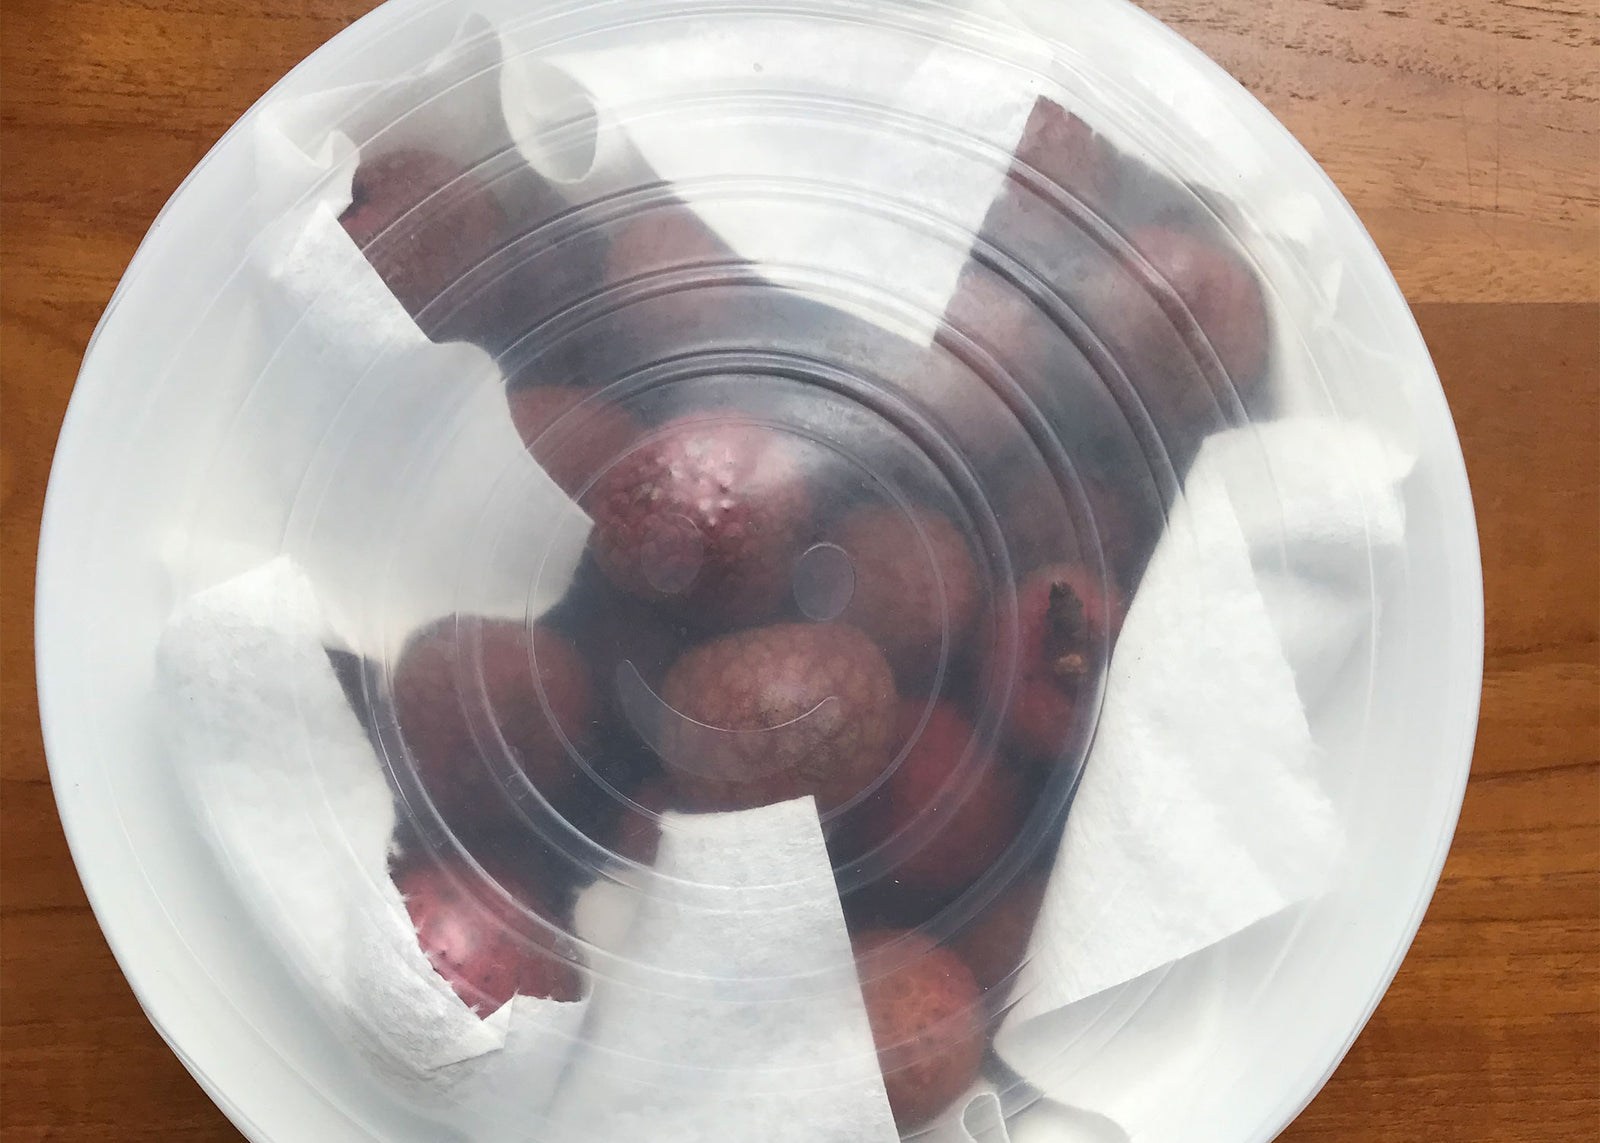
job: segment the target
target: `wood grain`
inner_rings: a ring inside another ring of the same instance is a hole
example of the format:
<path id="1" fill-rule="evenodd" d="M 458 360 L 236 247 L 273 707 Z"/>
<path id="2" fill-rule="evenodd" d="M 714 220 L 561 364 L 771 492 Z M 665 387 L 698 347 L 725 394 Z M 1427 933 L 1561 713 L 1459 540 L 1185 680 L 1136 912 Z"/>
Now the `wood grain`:
<path id="1" fill-rule="evenodd" d="M 1214 55 L 1292 128 L 1354 203 L 1414 304 L 1457 419 L 1479 509 L 1489 622 L 1483 712 L 1472 779 L 1445 876 L 1415 946 L 1379 1010 L 1336 1076 L 1283 1138 L 1458 1143 L 1558 1143 L 1595 1138 L 1600 1115 L 1600 457 L 1600 26 L 1594 5 L 1573 0 L 1151 0 L 1145 5 Z M 151 1028 L 116 969 L 73 872 L 51 798 L 37 725 L 31 655 L 32 562 L 51 450 L 84 345 L 140 238 L 183 175 L 237 116 L 297 60 L 367 9 L 352 0 L 38 0 L 7 4 L 0 28 L 0 126 L 4 156 L 0 211 L 0 797 L 0 1132 L 6 1140 L 196 1143 L 239 1139 Z"/>
<path id="2" fill-rule="evenodd" d="M 1578 0 L 1148 0 L 1143 4 L 1222 64 L 1288 126 L 1341 188 L 1377 241 L 1409 301 L 1591 301 L 1600 299 L 1600 7 Z"/>

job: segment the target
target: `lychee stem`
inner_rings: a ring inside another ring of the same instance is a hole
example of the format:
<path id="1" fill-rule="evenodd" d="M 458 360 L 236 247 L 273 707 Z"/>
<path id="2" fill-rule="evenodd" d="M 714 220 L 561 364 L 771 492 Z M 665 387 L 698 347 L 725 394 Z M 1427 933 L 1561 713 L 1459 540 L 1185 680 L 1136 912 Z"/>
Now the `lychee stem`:
<path id="1" fill-rule="evenodd" d="M 1051 582 L 1045 619 L 1044 656 L 1055 678 L 1063 682 L 1074 682 L 1082 679 L 1088 672 L 1088 661 L 1083 649 L 1088 640 L 1088 631 L 1084 607 L 1081 600 L 1068 582 Z"/>

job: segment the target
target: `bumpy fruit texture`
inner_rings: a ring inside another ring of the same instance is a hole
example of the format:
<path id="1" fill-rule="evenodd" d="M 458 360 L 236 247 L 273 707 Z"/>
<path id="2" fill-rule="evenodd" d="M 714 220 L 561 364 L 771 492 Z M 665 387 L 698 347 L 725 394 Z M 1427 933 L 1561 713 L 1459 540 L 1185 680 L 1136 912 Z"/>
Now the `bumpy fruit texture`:
<path id="1" fill-rule="evenodd" d="M 955 937 L 953 946 L 967 964 L 979 986 L 986 991 L 1008 982 L 1024 962 L 1047 884 L 1044 876 L 1032 876 L 1010 887 Z"/>
<path id="2" fill-rule="evenodd" d="M 576 495 L 610 463 L 624 453 L 640 431 L 640 425 L 625 409 L 597 397 L 595 389 L 580 386 L 550 385 L 521 387 L 508 392 L 508 402 L 514 423 L 534 459 L 545 469 L 556 484 L 571 495 Z"/>
<path id="3" fill-rule="evenodd" d="M 655 733 L 657 747 L 689 809 L 746 809 L 813 794 L 823 814 L 845 804 L 875 781 L 891 760 L 896 691 L 891 670 L 876 646 L 857 629 L 840 623 L 774 625 L 730 634 L 690 650 L 669 671 L 660 696 L 669 709 Z"/>
<path id="4" fill-rule="evenodd" d="M 510 816 L 512 807 L 494 766 L 508 748 L 510 760 L 546 798 L 557 802 L 569 789 L 577 769 L 568 753 L 567 741 L 581 749 L 593 730 L 593 697 L 588 668 L 567 639 L 544 627 L 511 621 L 460 617 L 443 619 L 417 633 L 408 643 L 394 672 L 393 693 L 397 726 L 424 790 L 446 821 L 459 828 L 493 824 Z"/>
<path id="5" fill-rule="evenodd" d="M 1112 640 L 1121 626 L 1122 606 L 1120 598 L 1080 565 L 1058 565 L 1035 572 L 1018 587 L 1016 641 L 992 639 L 995 672 L 1014 655 L 1015 671 L 1006 720 L 1006 740 L 1021 756 L 1040 761 L 1054 761 L 1087 729 L 1082 722 L 1091 713 L 1086 709 Z"/>
<path id="6" fill-rule="evenodd" d="M 904 831 L 930 831 L 925 841 L 898 862 L 891 874 L 898 884 L 912 889 L 951 894 L 969 885 L 993 865 L 1017 836 L 1024 815 L 1018 779 L 977 743 L 971 723 L 948 702 L 938 702 L 929 710 L 923 700 L 902 700 L 897 721 L 896 742 L 910 741 L 925 713 L 928 720 L 889 779 L 865 807 L 861 847 L 867 850 L 891 841 Z"/>
<path id="7" fill-rule="evenodd" d="M 909 930 L 877 930 L 862 933 L 853 940 L 863 995 L 890 1104 L 898 1126 L 905 1132 L 927 1124 L 969 1088 L 978 1075 L 984 1051 L 983 1032 L 979 1009 L 980 990 L 968 968 L 956 954 Z"/>
<path id="8" fill-rule="evenodd" d="M 477 874 L 463 862 L 450 861 L 442 865 L 418 865 L 398 875 L 397 884 L 416 930 L 419 945 L 434 969 L 478 1016 L 487 1017 L 516 995 L 572 1002 L 582 994 L 579 973 L 566 957 L 565 943 L 526 911 L 548 920 L 548 910 L 528 886 L 497 871 L 494 879 L 519 902 L 514 905 L 497 896 L 493 888 L 477 881 Z"/>
<path id="9" fill-rule="evenodd" d="M 418 149 L 404 149 L 363 158 L 354 175 L 351 203 L 339 220 L 402 305 L 431 335 L 454 320 L 447 303 L 430 312 L 427 308 L 485 258 L 505 236 L 506 218 L 497 200 L 474 172 L 466 171 L 444 155 Z"/>
<path id="10" fill-rule="evenodd" d="M 798 448 L 789 437 L 737 415 L 690 415 L 667 423 L 606 472 L 581 501 L 595 523 L 590 546 L 599 567 L 618 587 L 644 600 L 666 603 L 689 622 L 710 626 L 747 625 L 770 617 L 788 597 L 794 564 L 810 534 L 812 505 Z"/>
<path id="11" fill-rule="evenodd" d="M 863 630 L 880 646 L 904 685 L 924 684 L 934 677 L 944 655 L 946 663 L 957 659 L 966 649 L 979 603 L 980 589 L 972 556 L 958 529 L 942 514 L 916 508 L 909 514 L 891 508 L 867 507 L 846 515 L 827 537 L 848 555 L 854 568 L 855 590 L 841 618 Z"/>

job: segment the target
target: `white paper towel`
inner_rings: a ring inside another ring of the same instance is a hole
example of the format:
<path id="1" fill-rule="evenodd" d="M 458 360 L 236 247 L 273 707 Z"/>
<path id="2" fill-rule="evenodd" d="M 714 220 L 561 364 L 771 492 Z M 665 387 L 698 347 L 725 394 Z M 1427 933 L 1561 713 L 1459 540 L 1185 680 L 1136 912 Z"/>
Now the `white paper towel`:
<path id="1" fill-rule="evenodd" d="M 413 1095 L 467 1117 L 482 1138 L 495 1138 L 548 1100 L 587 1004 L 518 997 L 481 1021 L 428 963 L 387 865 L 395 816 L 390 790 L 364 728 L 356 721 L 323 646 L 329 632 L 309 580 L 288 558 L 282 558 L 191 598 L 171 617 L 160 644 L 157 683 L 173 766 L 265 938 L 278 942 L 330 1020 Z"/>
<path id="2" fill-rule="evenodd" d="M 991 24 L 983 41 L 954 47 L 889 23 L 829 21 L 752 8 L 656 22 L 645 35 L 617 35 L 603 48 L 524 54 L 519 26 L 506 26 L 502 95 L 509 131 L 534 167 L 550 170 L 539 142 L 558 75 L 572 76 L 593 99 L 598 149 L 589 173 L 553 172 L 575 202 L 587 200 L 642 160 L 655 177 L 666 181 L 738 255 L 758 265 L 766 278 L 804 293 L 812 281 L 855 281 L 888 291 L 902 308 L 900 332 L 930 338 L 968 255 L 969 243 L 1008 173 L 1009 156 L 1034 106 L 1051 53 L 1041 40 Z M 887 109 L 901 124 L 891 131 L 861 113 L 870 104 Z M 718 115 L 705 114 L 709 94 L 716 94 Z M 882 321 L 882 310 L 866 308 L 860 316 Z M 829 303 L 850 304 L 830 290 Z"/>
<path id="3" fill-rule="evenodd" d="M 743 812 L 668 816 L 653 874 L 645 883 L 625 934 L 597 966 L 597 982 L 587 1039 L 563 1084 L 552 1119 L 560 1143 L 704 1143 L 893 1143 L 897 1138 L 854 968 L 852 951 L 813 799 L 807 798 Z"/>
<path id="4" fill-rule="evenodd" d="M 1299 691 L 1318 688 L 1372 620 L 1371 565 L 1396 549 L 1404 529 L 1397 482 L 1408 466 L 1405 457 L 1359 426 L 1303 417 L 1220 434 L 1204 445 L 1130 610 L 1112 659 L 1101 721 L 1008 1017 L 995 1042 L 1008 1065 L 1053 1098 L 1108 1116 L 1137 1141 L 1141 1106 L 1205 1044 L 1205 1014 L 1216 980 L 1209 971 L 1163 970 L 1330 886 L 1341 856 L 1344 831 L 1317 778 L 1318 758 Z"/>
<path id="5" fill-rule="evenodd" d="M 267 106 L 252 125 L 257 164 L 259 236 L 247 267 L 260 284 L 262 339 L 274 351 L 244 388 L 227 443 L 219 449 L 187 531 L 172 541 L 170 556 L 179 595 L 222 580 L 281 552 L 294 556 L 315 583 L 319 600 L 348 640 L 373 653 L 395 650 L 415 628 L 454 610 L 513 618 L 548 608 L 563 592 L 586 539 L 589 521 L 531 457 L 510 416 L 500 371 L 484 351 L 462 342 L 433 344 L 417 326 L 340 224 L 358 156 L 346 136 L 327 127 L 330 115 L 361 124 L 401 101 L 434 95 L 386 144 L 399 146 L 419 133 L 470 148 L 486 148 L 505 138 L 494 67 L 499 47 L 480 19 L 464 25 L 457 47 L 396 88 L 367 84 Z"/>

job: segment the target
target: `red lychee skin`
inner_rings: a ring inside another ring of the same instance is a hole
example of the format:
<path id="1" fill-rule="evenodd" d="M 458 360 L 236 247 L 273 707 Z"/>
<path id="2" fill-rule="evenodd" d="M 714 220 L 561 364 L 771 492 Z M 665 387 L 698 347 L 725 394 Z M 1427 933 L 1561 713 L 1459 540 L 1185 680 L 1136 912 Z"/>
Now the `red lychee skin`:
<path id="1" fill-rule="evenodd" d="M 1067 561 L 1089 561 L 1088 538 L 1079 536 L 1065 494 L 1052 475 L 1041 468 L 1018 480 L 1002 498 L 1001 525 L 1016 570 L 1024 574 L 1042 566 Z M 1086 472 L 1081 474 L 1082 486 L 1093 519 L 1082 523 L 1096 530 L 1102 558 L 1122 585 L 1131 586 L 1130 580 L 1159 535 L 1162 520 L 1152 511 L 1149 519 L 1139 520 L 1129 499 L 1107 480 Z"/>
<path id="2" fill-rule="evenodd" d="M 1260 283 L 1241 257 L 1197 236 L 1169 227 L 1146 227 L 1130 235 L 1131 244 L 1178 295 L 1207 338 L 1232 383 L 1247 388 L 1257 380 L 1265 369 L 1268 343 L 1268 323 Z"/>
<path id="3" fill-rule="evenodd" d="M 611 462 L 623 454 L 641 430 L 635 417 L 613 403 L 595 399 L 596 390 L 587 387 L 550 385 L 518 388 L 508 393 L 508 402 L 514 424 L 534 459 L 546 470 L 556 484 L 571 495 L 576 495 Z"/>
<path id="4" fill-rule="evenodd" d="M 861 631 L 842 623 L 776 625 L 737 632 L 690 649 L 669 671 L 660 697 L 671 710 L 657 731 L 658 749 L 688 807 L 702 810 L 751 808 L 813 794 L 823 814 L 845 804 L 875 781 L 891 760 L 896 693 L 892 672 L 878 648 Z"/>
<path id="5" fill-rule="evenodd" d="M 577 771 L 562 736 L 581 749 L 592 731 L 593 701 L 589 670 L 570 643 L 545 627 L 504 620 L 447 618 L 419 631 L 408 643 L 395 670 L 393 693 L 397 724 L 425 791 L 451 826 L 489 825 L 512 816 L 511 805 L 486 755 L 499 749 L 483 729 L 496 726 L 526 777 L 547 799 L 558 800 L 567 792 Z"/>
<path id="6" fill-rule="evenodd" d="M 604 261 L 604 281 L 628 301 L 618 317 L 621 328 L 655 360 L 681 351 L 689 331 L 709 319 L 715 321 L 719 305 L 715 290 L 704 289 L 726 276 L 726 268 L 739 260 L 691 207 L 674 200 L 656 204 L 613 227 Z M 648 277 L 657 278 L 647 287 L 617 285 Z"/>
<path id="7" fill-rule="evenodd" d="M 1065 495 L 1054 477 L 1046 470 L 1037 469 L 1016 480 L 1002 496 L 999 517 L 1000 526 L 1016 572 L 1022 576 L 1042 565 L 1082 556 L 1082 548 Z"/>
<path id="8" fill-rule="evenodd" d="M 968 363 L 959 363 L 955 357 L 929 355 L 918 368 L 892 379 L 893 384 L 939 424 L 943 432 L 971 464 L 983 468 L 996 463 L 1026 441 L 1025 431 L 994 386 Z M 947 313 L 947 321 L 970 334 L 972 327 L 960 324 L 968 319 L 960 312 Z M 940 339 L 942 348 L 952 348 L 948 334 Z M 966 303 L 959 300 L 952 309 L 966 309 Z"/>
<path id="9" fill-rule="evenodd" d="M 1007 744 L 1027 758 L 1042 761 L 1055 760 L 1083 728 L 1079 723 L 1106 653 L 1122 622 L 1122 603 L 1113 588 L 1109 594 L 1098 579 L 1081 566 L 1065 564 L 1044 568 L 1028 577 L 1018 588 L 1017 642 L 1014 649 L 999 640 L 988 641 L 995 657 L 991 669 L 997 671 L 1014 652 L 1016 669 L 1006 720 Z"/>
<path id="10" fill-rule="evenodd" d="M 1024 816 L 1019 781 L 988 752 L 979 751 L 971 723 L 948 702 L 938 702 L 928 711 L 923 699 L 902 700 L 896 724 L 895 742 L 911 741 L 926 710 L 928 721 L 886 783 L 868 803 L 861 835 L 865 848 L 876 848 L 920 821 L 924 828 L 939 823 L 928 840 L 897 863 L 892 875 L 899 884 L 933 892 L 954 892 L 972 883 L 1004 853 L 1019 831 Z"/>
<path id="11" fill-rule="evenodd" d="M 729 249 L 692 209 L 675 201 L 668 206 L 656 207 L 625 220 L 612 232 L 606 257 L 606 280 L 615 282 L 654 272 L 727 261 L 731 256 Z"/>
<path id="12" fill-rule="evenodd" d="M 911 931 L 878 929 L 859 934 L 853 941 L 863 996 L 889 1100 L 897 1124 L 904 1132 L 927 1124 L 968 1089 L 979 1073 L 985 1047 L 979 1010 L 980 990 L 969 969 L 956 954 Z"/>
<path id="13" fill-rule="evenodd" d="M 949 632 L 948 660 L 956 660 L 966 648 L 978 607 L 979 589 L 977 573 L 969 548 L 953 524 L 939 513 L 915 508 L 911 517 L 897 509 L 869 507 L 850 512 L 827 536 L 850 556 L 855 576 L 854 593 L 840 618 L 863 630 L 877 642 L 904 685 L 928 682 L 940 667 L 943 634 Z"/>
<path id="14" fill-rule="evenodd" d="M 669 422 L 606 472 L 581 501 L 595 523 L 591 543 L 597 565 L 619 588 L 652 602 L 667 602 L 689 622 L 708 627 L 747 625 L 770 617 L 789 594 L 793 566 L 811 529 L 811 500 L 795 446 L 782 434 L 743 417 L 696 414 Z"/>
<path id="15" fill-rule="evenodd" d="M 1243 258 L 1211 242 L 1171 227 L 1148 227 L 1130 234 L 1129 241 L 1150 269 L 1139 269 L 1134 261 L 1097 256 L 1083 265 L 1083 284 L 1076 298 L 1097 335 L 1102 337 L 1126 374 L 1139 401 L 1152 420 L 1166 448 L 1180 467 L 1205 436 L 1237 420 L 1237 411 L 1223 384 L 1231 386 L 1242 405 L 1249 407 L 1260 387 L 1267 363 L 1268 325 L 1260 284 Z M 1172 300 L 1147 279 L 1151 272 L 1176 295 L 1210 345 L 1227 379 L 1222 379 L 1181 315 L 1171 312 Z"/>
<path id="16" fill-rule="evenodd" d="M 1267 319 L 1258 279 L 1241 257 L 1211 241 L 1173 226 L 1155 225 L 1133 229 L 1128 240 L 1182 300 L 1216 351 L 1220 362 L 1236 385 L 1248 385 L 1259 377 L 1266 363 Z M 1042 178 L 1084 201 L 1090 209 L 1114 225 L 1126 214 L 1123 201 L 1148 198 L 1148 189 L 1129 194 L 1128 181 L 1172 185 L 1169 180 L 1120 155 L 1080 119 L 1047 100 L 1038 101 L 1017 144 L 1011 178 L 1023 181 Z M 1154 309 L 1139 306 L 1139 314 L 1156 317 Z"/>
<path id="17" fill-rule="evenodd" d="M 1041 99 L 1035 103 L 1016 146 L 1011 175 L 1015 180 L 1043 179 L 1100 209 L 1113 200 L 1118 178 L 1117 156 L 1111 147 L 1082 120 L 1052 101 Z"/>
<path id="18" fill-rule="evenodd" d="M 553 933 L 521 914 L 516 907 L 494 896 L 490 887 L 469 888 L 476 876 L 464 863 L 452 860 L 444 865 L 419 865 L 400 874 L 396 882 L 416 930 L 418 942 L 433 968 L 480 1018 L 487 1017 L 516 995 L 564 1001 L 576 1001 L 582 992 L 579 973 L 562 955 L 563 944 Z M 547 911 L 524 886 L 506 880 L 502 873 L 495 878 L 529 910 L 549 919 Z"/>
<path id="19" fill-rule="evenodd" d="M 1046 879 L 1035 875 L 1014 885 L 998 897 L 955 938 L 953 946 L 967 964 L 979 986 L 986 991 L 1008 981 L 1024 962 L 1045 891 Z"/>
<path id="20" fill-rule="evenodd" d="M 487 255 L 504 234 L 507 219 L 497 201 L 477 176 L 441 154 L 417 149 L 402 149 L 363 159 L 355 172 L 351 203 L 339 220 L 407 311 L 414 317 Z"/>
<path id="21" fill-rule="evenodd" d="M 1047 356 L 1042 324 L 1049 321 L 1029 298 L 1003 281 L 995 272 L 975 263 L 968 263 L 963 269 L 944 315 L 946 323 L 976 341 L 995 356 L 1013 377 L 1027 385 L 1044 376 Z M 1012 432 L 1021 433 L 1019 425 Z"/>

